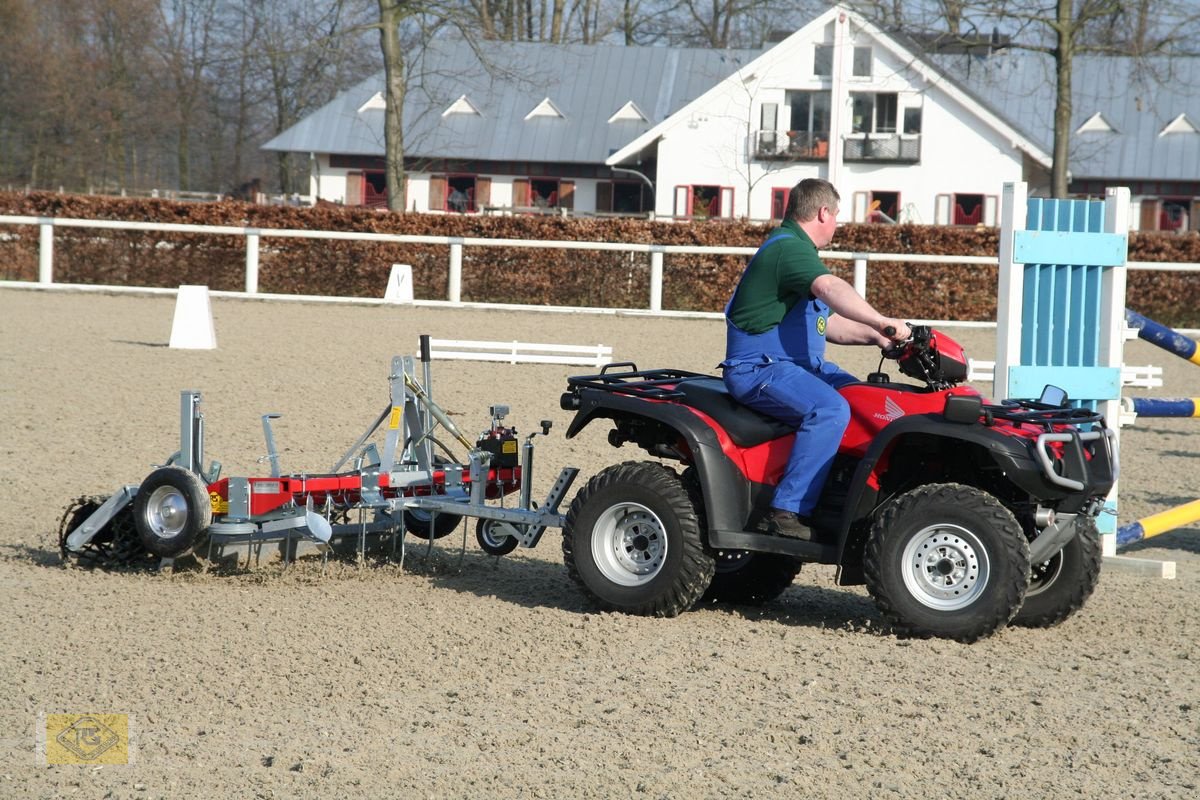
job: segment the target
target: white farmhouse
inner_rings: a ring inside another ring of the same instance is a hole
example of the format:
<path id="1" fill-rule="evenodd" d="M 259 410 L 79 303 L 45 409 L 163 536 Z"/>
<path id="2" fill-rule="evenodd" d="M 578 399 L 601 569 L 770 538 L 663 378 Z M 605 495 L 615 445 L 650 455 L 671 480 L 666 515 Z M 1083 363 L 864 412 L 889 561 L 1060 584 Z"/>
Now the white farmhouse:
<path id="1" fill-rule="evenodd" d="M 779 218 L 788 188 L 804 177 L 827 177 L 841 192 L 844 221 L 996 224 L 998 190 L 1005 181 L 1024 180 L 1035 194 L 1048 193 L 1054 74 L 1043 55 L 1001 50 L 929 56 L 902 36 L 882 30 L 851 11 L 836 5 L 777 44 L 755 51 L 488 42 L 482 57 L 461 42 L 435 41 L 411 67 L 404 112 L 408 210 L 438 213 L 647 214 L 665 218 L 742 217 Z M 1170 65 L 1174 79 L 1138 89 L 1138 67 L 1130 58 L 1076 58 L 1070 191 L 1094 197 L 1113 184 L 1132 187 L 1136 222 L 1144 229 L 1200 229 L 1200 96 L 1189 89 L 1200 82 L 1200 59 L 1175 59 Z M 382 73 L 355 86 L 264 145 L 265 149 L 310 155 L 312 197 L 353 205 L 385 206 Z"/>

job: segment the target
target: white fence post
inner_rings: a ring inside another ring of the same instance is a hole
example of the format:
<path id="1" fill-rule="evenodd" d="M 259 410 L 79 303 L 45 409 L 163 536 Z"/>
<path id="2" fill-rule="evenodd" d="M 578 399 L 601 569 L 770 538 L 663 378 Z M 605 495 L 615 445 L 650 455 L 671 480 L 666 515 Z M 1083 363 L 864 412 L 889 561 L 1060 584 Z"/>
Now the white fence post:
<path id="1" fill-rule="evenodd" d="M 854 273 L 853 278 L 855 291 L 862 297 L 866 298 L 867 259 L 865 255 L 859 254 L 855 254 L 854 261 Z"/>
<path id="2" fill-rule="evenodd" d="M 258 290 L 259 266 L 259 255 L 260 235 L 257 229 L 248 229 L 246 236 L 246 261 L 245 292 L 249 294 L 255 294 Z"/>
<path id="3" fill-rule="evenodd" d="M 455 303 L 461 302 L 463 239 L 455 237 L 450 239 L 450 252 L 448 286 L 448 301 Z"/>
<path id="4" fill-rule="evenodd" d="M 664 264 L 664 253 L 660 245 L 651 248 L 650 269 L 650 311 L 662 311 L 663 268 Z"/>
<path id="5" fill-rule="evenodd" d="M 49 284 L 53 282 L 53 219 L 40 219 L 39 224 L 39 273 L 38 282 L 42 284 Z"/>

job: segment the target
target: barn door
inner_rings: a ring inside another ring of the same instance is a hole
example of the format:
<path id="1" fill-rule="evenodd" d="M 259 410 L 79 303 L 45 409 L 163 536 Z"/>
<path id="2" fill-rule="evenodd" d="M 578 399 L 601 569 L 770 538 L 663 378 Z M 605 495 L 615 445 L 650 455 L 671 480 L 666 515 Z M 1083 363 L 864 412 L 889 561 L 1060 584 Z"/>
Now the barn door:
<path id="1" fill-rule="evenodd" d="M 364 176 L 362 172 L 349 172 L 346 176 L 345 204 L 348 206 L 359 206 L 363 204 L 364 186 Z"/>
<path id="2" fill-rule="evenodd" d="M 559 184 L 558 208 L 573 210 L 573 197 L 575 185 L 573 181 L 568 181 L 562 180 Z"/>
<path id="3" fill-rule="evenodd" d="M 514 179 L 512 183 L 512 206 L 517 207 L 528 207 L 530 204 L 530 181 L 527 179 Z"/>
<path id="4" fill-rule="evenodd" d="M 488 177 L 477 177 L 475 183 L 475 191 L 474 195 L 475 211 L 483 210 L 484 206 L 491 206 L 491 193 L 492 179 Z"/>
<path id="5" fill-rule="evenodd" d="M 442 176 L 431 176 L 429 184 L 429 211 L 446 210 L 447 179 L 444 175 Z"/>

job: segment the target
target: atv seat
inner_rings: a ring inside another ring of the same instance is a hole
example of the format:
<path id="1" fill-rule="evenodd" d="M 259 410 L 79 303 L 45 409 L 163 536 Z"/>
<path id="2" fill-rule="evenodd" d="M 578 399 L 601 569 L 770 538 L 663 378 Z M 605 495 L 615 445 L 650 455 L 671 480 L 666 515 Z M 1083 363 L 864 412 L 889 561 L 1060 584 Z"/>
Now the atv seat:
<path id="1" fill-rule="evenodd" d="M 681 380 L 675 388 L 682 395 L 681 402 L 713 418 L 726 432 L 734 443 L 741 447 L 750 447 L 794 433 L 795 428 L 776 419 L 760 413 L 739 403 L 731 396 L 720 378 L 706 376 Z"/>

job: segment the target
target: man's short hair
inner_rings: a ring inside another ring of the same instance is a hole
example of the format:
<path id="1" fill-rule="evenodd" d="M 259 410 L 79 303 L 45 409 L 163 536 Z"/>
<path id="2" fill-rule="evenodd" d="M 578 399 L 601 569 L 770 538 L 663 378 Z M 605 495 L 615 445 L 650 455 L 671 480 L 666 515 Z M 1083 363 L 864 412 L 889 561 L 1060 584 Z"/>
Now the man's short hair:
<path id="1" fill-rule="evenodd" d="M 821 207 L 836 208 L 841 197 L 829 181 L 816 178 L 809 178 L 801 181 L 790 190 L 784 219 L 793 219 L 800 223 L 814 219 Z"/>

